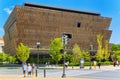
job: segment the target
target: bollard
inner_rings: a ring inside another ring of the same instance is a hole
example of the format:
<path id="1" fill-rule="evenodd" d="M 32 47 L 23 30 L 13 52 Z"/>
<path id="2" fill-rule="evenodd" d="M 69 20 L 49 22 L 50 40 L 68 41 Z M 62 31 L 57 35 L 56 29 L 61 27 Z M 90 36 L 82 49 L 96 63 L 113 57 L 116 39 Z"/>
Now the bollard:
<path id="1" fill-rule="evenodd" d="M 36 70 L 36 78 L 37 76 L 37 68 Z"/>
<path id="2" fill-rule="evenodd" d="M 44 67 L 44 79 L 46 76 L 46 69 Z"/>

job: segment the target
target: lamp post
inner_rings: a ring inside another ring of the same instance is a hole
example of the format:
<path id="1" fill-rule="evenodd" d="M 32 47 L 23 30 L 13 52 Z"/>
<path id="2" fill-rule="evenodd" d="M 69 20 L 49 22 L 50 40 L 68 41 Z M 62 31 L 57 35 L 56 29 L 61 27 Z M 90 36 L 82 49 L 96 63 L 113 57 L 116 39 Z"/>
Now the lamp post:
<path id="1" fill-rule="evenodd" d="M 63 53 L 63 71 L 62 78 L 66 77 L 65 70 L 65 51 Z M 65 45 L 67 44 L 66 40 L 67 42 L 67 37 L 63 32 L 62 37 L 62 44 L 64 48 L 64 51 L 65 49 Z"/>
<path id="2" fill-rule="evenodd" d="M 65 70 L 65 66 L 66 56 L 65 58 L 66 51 L 65 51 L 68 40 L 69 39 L 73 38 L 72 37 L 72 34 L 67 34 L 63 33 L 62 36 L 62 44 L 64 48 L 63 53 L 63 71 L 62 78 L 65 78 L 66 77 Z"/>
<path id="3" fill-rule="evenodd" d="M 37 56 L 37 63 L 39 66 L 39 54 L 40 42 L 38 42 L 36 43 L 38 51 Z"/>
<path id="4" fill-rule="evenodd" d="M 36 72 L 36 76 L 37 78 L 37 73 L 38 75 L 37 70 L 37 69 L 39 66 L 39 54 L 40 42 L 37 42 L 36 45 L 38 46 L 36 46 L 38 50 L 37 57 L 37 65 Z"/>
<path id="5" fill-rule="evenodd" d="M 93 45 L 90 45 L 90 68 L 88 69 L 92 69 L 92 62 L 91 64 L 92 55 Z"/>

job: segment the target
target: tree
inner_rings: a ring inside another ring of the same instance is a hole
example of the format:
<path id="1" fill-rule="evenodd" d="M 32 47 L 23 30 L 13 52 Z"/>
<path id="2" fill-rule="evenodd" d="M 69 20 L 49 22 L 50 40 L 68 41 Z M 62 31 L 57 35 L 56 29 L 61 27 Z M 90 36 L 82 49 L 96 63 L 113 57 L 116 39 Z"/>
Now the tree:
<path id="1" fill-rule="evenodd" d="M 82 54 L 82 59 L 83 57 L 85 61 L 90 61 L 90 55 L 88 51 L 84 51 L 83 49 Z"/>
<path id="2" fill-rule="evenodd" d="M 6 61 L 10 63 L 11 63 L 15 62 L 16 58 L 15 57 L 8 54 L 2 52 L 1 54 L 0 52 L 0 61 L 2 62 Z"/>
<path id="3" fill-rule="evenodd" d="M 8 55 L 8 62 L 10 63 L 14 63 L 16 61 L 16 57 L 14 56 Z"/>
<path id="4" fill-rule="evenodd" d="M 79 63 L 80 59 L 82 59 L 82 57 L 85 61 L 89 61 L 90 59 L 90 55 L 88 51 L 82 50 L 80 48 L 78 44 L 75 44 L 72 51 L 73 51 L 72 57 L 71 58 L 72 62 L 76 64 Z"/>
<path id="5" fill-rule="evenodd" d="M 25 61 L 29 58 L 30 52 L 30 51 L 29 47 L 26 46 L 22 43 L 20 43 L 16 49 L 16 54 L 18 59 L 22 62 L 27 62 Z"/>
<path id="6" fill-rule="evenodd" d="M 72 62 L 76 64 L 79 63 L 80 59 L 81 57 L 82 59 L 82 52 L 78 44 L 75 44 L 73 47 L 72 52 L 73 50 L 73 58 Z"/>
<path id="7" fill-rule="evenodd" d="M 116 60 L 120 61 L 120 45 L 118 44 L 112 44 L 112 48 L 111 49 L 113 53 L 112 57 L 115 59 L 118 59 Z"/>
<path id="8" fill-rule="evenodd" d="M 7 61 L 7 54 L 6 54 L 2 52 L 1 54 L 0 52 L 0 61 L 2 62 Z"/>
<path id="9" fill-rule="evenodd" d="M 104 58 L 107 62 L 108 58 L 109 60 L 110 54 L 108 50 L 108 40 L 105 40 L 105 44 L 104 53 Z"/>
<path id="10" fill-rule="evenodd" d="M 120 51 L 114 51 L 113 55 L 112 56 L 113 58 L 119 61 L 120 61 Z"/>
<path id="11" fill-rule="evenodd" d="M 100 62 L 104 57 L 104 51 L 102 47 L 102 43 L 103 35 L 99 34 L 98 36 L 97 34 L 97 38 L 98 48 L 96 56 L 96 57 Z"/>
<path id="12" fill-rule="evenodd" d="M 50 55 L 52 58 L 56 63 L 57 65 L 58 63 L 58 61 L 60 61 L 62 57 L 62 54 L 60 52 L 61 49 L 63 49 L 61 38 L 56 38 L 51 42 L 50 47 Z"/>
<path id="13" fill-rule="evenodd" d="M 111 52 L 112 51 L 120 51 L 120 44 L 112 44 Z"/>
<path id="14" fill-rule="evenodd" d="M 66 56 L 66 61 L 72 62 L 73 56 L 74 55 L 68 53 L 64 56 Z"/>

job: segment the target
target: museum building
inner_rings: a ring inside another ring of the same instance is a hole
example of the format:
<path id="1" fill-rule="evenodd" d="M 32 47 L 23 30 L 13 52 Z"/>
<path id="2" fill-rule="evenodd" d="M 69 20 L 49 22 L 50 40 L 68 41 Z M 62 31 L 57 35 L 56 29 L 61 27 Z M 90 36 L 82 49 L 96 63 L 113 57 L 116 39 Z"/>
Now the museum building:
<path id="1" fill-rule="evenodd" d="M 97 50 L 97 41 L 96 37 L 98 34 L 102 34 L 103 36 L 103 40 L 108 40 L 109 42 L 111 35 L 112 31 L 110 30 L 109 29 L 110 24 L 112 19 L 108 17 L 102 17 L 100 13 L 84 11 L 68 9 L 64 8 L 55 7 L 43 5 L 36 4 L 30 3 L 24 3 L 24 5 L 20 6 L 21 5 L 16 5 L 14 9 L 7 20 L 4 26 L 4 33 L 5 31 L 4 38 L 4 52 L 7 53 L 12 54 L 12 55 L 16 53 L 16 48 L 20 42 L 21 42 L 28 46 L 31 50 L 31 54 L 37 53 L 36 44 L 38 42 L 40 42 L 40 46 L 41 54 L 44 54 L 46 51 L 43 50 L 49 50 L 49 46 L 51 41 L 55 38 L 61 38 L 62 34 L 65 33 L 72 34 L 72 39 L 70 39 L 67 45 L 66 44 L 67 49 L 72 49 L 74 44 L 77 43 L 80 47 L 80 48 L 84 50 L 88 50 L 90 49 L 90 45 L 92 45 L 94 50 Z"/>

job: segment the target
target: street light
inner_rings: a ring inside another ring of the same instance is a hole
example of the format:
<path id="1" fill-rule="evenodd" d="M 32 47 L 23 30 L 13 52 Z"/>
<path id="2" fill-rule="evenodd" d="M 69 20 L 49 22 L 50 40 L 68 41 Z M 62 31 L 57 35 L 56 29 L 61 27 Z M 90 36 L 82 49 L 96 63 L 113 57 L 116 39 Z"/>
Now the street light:
<path id="1" fill-rule="evenodd" d="M 37 57 L 37 65 L 36 72 L 36 76 L 37 78 L 37 73 L 38 75 L 37 70 L 37 69 L 39 66 L 39 54 L 40 42 L 37 42 L 36 45 L 38 46 L 36 46 L 38 50 Z"/>
<path id="2" fill-rule="evenodd" d="M 69 39 L 73 38 L 72 37 L 72 34 L 67 34 L 63 33 L 62 36 L 62 44 L 64 48 L 65 49 L 61 50 L 63 53 L 63 71 L 62 78 L 65 78 L 66 77 L 65 70 L 65 63 L 66 59 L 65 55 L 66 51 L 65 51 L 68 40 Z"/>
<path id="3" fill-rule="evenodd" d="M 38 51 L 37 56 L 37 63 L 39 66 L 39 54 L 40 42 L 38 42 L 36 43 Z"/>

